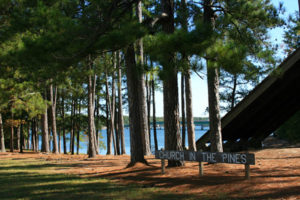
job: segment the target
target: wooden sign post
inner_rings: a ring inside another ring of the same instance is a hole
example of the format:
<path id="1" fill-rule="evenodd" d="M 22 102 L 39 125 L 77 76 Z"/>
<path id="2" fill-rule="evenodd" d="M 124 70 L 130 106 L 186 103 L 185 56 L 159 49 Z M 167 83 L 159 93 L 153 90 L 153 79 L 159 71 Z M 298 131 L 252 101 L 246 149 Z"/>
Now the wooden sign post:
<path id="1" fill-rule="evenodd" d="M 204 175 L 203 169 L 204 165 L 203 167 L 203 162 L 200 161 L 199 164 L 199 175 L 200 177 Z M 198 151 L 201 152 L 202 152 L 202 150 Z"/>
<path id="2" fill-rule="evenodd" d="M 162 173 L 165 173 L 165 162 L 164 160 L 168 160 L 189 161 L 194 161 L 199 162 L 199 175 L 203 177 L 203 162 L 216 163 L 241 164 L 245 165 L 245 177 L 250 180 L 250 165 L 255 165 L 255 156 L 254 154 L 244 153 L 235 153 L 207 152 L 197 151 L 199 152 L 189 151 L 165 151 L 161 150 L 155 152 L 155 158 L 160 159 L 162 160 Z"/>
<path id="3" fill-rule="evenodd" d="M 165 174 L 165 161 L 163 158 L 161 161 L 161 173 L 164 174 Z"/>
<path id="4" fill-rule="evenodd" d="M 161 159 L 161 173 L 164 174 L 165 174 L 165 160 L 163 159 Z M 165 150 L 163 148 L 162 147 L 161 151 Z"/>

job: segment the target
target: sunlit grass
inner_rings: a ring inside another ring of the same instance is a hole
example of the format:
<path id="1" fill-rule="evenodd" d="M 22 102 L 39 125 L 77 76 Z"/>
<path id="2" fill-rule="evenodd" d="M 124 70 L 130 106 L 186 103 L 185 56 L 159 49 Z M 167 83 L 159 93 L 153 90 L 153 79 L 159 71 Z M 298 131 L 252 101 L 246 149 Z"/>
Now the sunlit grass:
<path id="1" fill-rule="evenodd" d="M 56 173 L 58 169 L 72 167 L 72 165 L 67 165 L 56 163 L 52 161 L 38 160 L 26 158 L 27 159 L 0 159 L 0 200 L 13 200 L 18 199 L 22 200 L 41 199 L 45 200 L 52 199 L 58 200 L 71 199 L 82 199 L 86 200 L 91 199 L 114 199 L 118 200 L 135 199 L 147 199 L 151 200 L 162 199 L 168 199 L 172 200 L 181 199 L 198 199 L 191 195 L 187 195 L 165 192 L 156 188 L 143 188 L 137 185 L 120 185 L 113 183 L 109 180 L 95 177 L 85 178 L 74 175 L 62 174 Z"/>

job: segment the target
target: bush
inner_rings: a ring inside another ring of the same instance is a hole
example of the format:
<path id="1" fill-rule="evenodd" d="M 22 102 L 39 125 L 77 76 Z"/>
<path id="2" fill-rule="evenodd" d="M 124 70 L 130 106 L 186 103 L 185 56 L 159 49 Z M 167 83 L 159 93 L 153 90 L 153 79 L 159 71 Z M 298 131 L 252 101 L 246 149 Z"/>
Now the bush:
<path id="1" fill-rule="evenodd" d="M 281 139 L 287 140 L 292 143 L 295 143 L 300 142 L 300 111 L 298 111 L 288 120 L 275 132 L 279 137 Z"/>

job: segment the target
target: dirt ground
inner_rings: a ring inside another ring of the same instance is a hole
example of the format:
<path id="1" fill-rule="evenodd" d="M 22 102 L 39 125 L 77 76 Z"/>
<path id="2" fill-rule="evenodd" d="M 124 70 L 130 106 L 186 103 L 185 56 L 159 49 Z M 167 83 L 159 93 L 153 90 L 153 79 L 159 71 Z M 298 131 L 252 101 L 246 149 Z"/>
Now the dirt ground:
<path id="1" fill-rule="evenodd" d="M 42 159 L 62 166 L 67 165 L 72 167 L 59 168 L 58 173 L 76 174 L 82 176 L 94 176 L 109 179 L 119 184 L 138 184 L 144 187 L 157 187 L 163 190 L 171 191 L 175 193 L 189 193 L 194 194 L 200 197 L 203 196 L 212 198 L 212 199 L 223 196 L 240 199 L 300 199 L 300 148 L 284 148 L 280 149 L 268 149 L 250 152 L 255 153 L 256 161 L 256 165 L 251 165 L 251 179 L 247 181 L 244 177 L 244 166 L 236 164 L 204 164 L 204 176 L 199 178 L 199 170 L 198 163 L 194 162 L 186 162 L 184 167 L 174 168 L 167 168 L 165 174 L 161 174 L 160 161 L 151 156 L 146 158 L 150 166 L 138 163 L 134 167 L 125 168 L 129 162 L 130 157 L 126 155 L 122 156 L 106 156 L 100 155 L 96 158 L 90 159 L 85 155 L 60 155 L 33 153 L 28 152 L 23 154 L 15 153 L 0 153 L 0 160 L 4 158 L 26 158 Z"/>

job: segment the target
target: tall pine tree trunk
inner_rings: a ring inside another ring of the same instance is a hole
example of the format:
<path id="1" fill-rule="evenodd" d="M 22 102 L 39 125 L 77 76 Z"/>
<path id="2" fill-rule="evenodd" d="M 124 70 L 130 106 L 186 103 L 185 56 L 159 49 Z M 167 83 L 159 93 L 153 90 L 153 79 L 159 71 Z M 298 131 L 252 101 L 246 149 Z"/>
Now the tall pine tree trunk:
<path id="1" fill-rule="evenodd" d="M 186 119 L 186 115 L 188 104 L 186 94 L 186 86 L 187 88 L 186 82 L 187 76 L 186 78 L 185 73 L 188 69 L 189 68 L 187 56 L 186 56 L 184 52 L 182 55 L 183 71 L 181 75 L 181 93 L 182 105 L 181 103 L 182 109 L 182 145 L 185 150 L 186 146 L 185 148 L 186 140 L 186 125 L 185 121 Z M 181 25 L 183 30 L 188 31 L 188 17 L 189 15 L 187 7 L 187 0 L 181 0 L 181 7 L 179 11 L 180 11 L 181 19 Z"/>
<path id="2" fill-rule="evenodd" d="M 122 75 L 120 61 L 120 52 L 117 53 L 118 63 L 117 61 L 118 65 L 118 100 L 119 101 L 118 108 L 118 118 L 119 134 L 121 142 L 121 154 L 126 154 L 125 145 L 124 127 L 123 111 L 122 88 L 122 79 L 121 81 Z"/>
<path id="3" fill-rule="evenodd" d="M 145 90 L 144 69 L 143 67 L 144 63 L 144 56 L 143 41 L 144 40 L 140 39 L 137 42 L 137 53 L 136 51 L 137 59 L 137 65 L 135 66 L 139 67 L 139 69 L 140 73 L 136 74 L 139 75 L 136 77 L 138 81 L 138 83 L 136 86 L 138 90 L 140 111 L 141 111 L 140 116 L 142 120 L 141 119 L 142 134 L 143 150 L 145 155 L 150 155 L 151 153 L 149 137 L 147 118 L 147 112 L 146 103 Z M 139 0 L 137 4 L 136 12 L 138 17 L 139 22 L 142 23 L 142 2 L 143 1 Z"/>
<path id="4" fill-rule="evenodd" d="M 107 69 L 105 74 L 106 82 L 106 100 L 107 118 L 108 122 L 107 135 L 107 155 L 111 155 L 112 153 L 112 137 L 114 133 L 113 119 L 112 114 L 113 116 L 111 109 L 111 104 L 109 88 L 108 81 L 108 74 Z"/>
<path id="5" fill-rule="evenodd" d="M 114 78 L 112 78 L 112 101 L 110 98 L 110 94 L 108 88 L 109 88 L 108 83 L 108 81 L 106 81 L 107 95 L 107 106 L 108 112 L 110 115 L 109 125 L 110 129 L 108 130 L 111 131 L 107 133 L 107 142 L 108 148 L 107 155 L 110 155 L 111 153 L 111 145 L 113 140 L 114 148 L 114 153 L 116 156 L 116 146 L 114 130 L 114 120 L 115 110 L 114 112 L 115 106 L 115 96 Z M 106 80 L 108 80 L 107 74 L 109 74 L 106 71 Z M 111 75 L 114 76 L 114 75 L 115 74 Z"/>
<path id="6" fill-rule="evenodd" d="M 214 152 L 223 152 L 222 136 L 221 131 L 221 122 L 219 102 L 219 73 L 218 68 L 214 67 L 210 62 L 211 61 L 207 60 L 207 74 L 208 92 L 208 96 L 209 110 L 210 132 L 211 151 Z M 213 30 L 215 25 L 215 19 L 214 12 L 212 8 L 213 4 L 212 0 L 204 0 L 204 22 L 207 26 L 209 28 Z"/>
<path id="7" fill-rule="evenodd" d="M 99 129 L 100 111 L 100 95 L 96 95 L 95 109 L 96 123 L 97 124 L 95 128 L 96 128 L 95 135 L 96 133 L 96 149 L 99 149 L 100 148 L 99 143 L 99 131 L 98 127 Z"/>
<path id="8" fill-rule="evenodd" d="M 93 93 L 94 89 L 93 88 L 93 83 L 92 76 L 89 72 L 88 79 L 88 127 L 89 141 L 89 145 L 88 156 L 91 157 L 96 157 L 95 137 L 95 132 L 94 115 L 94 109 L 93 104 L 94 106 L 93 97 Z M 88 64 L 88 70 L 91 71 L 92 69 L 92 61 L 89 55 Z"/>
<path id="9" fill-rule="evenodd" d="M 185 78 L 184 74 L 182 71 L 181 78 L 181 106 L 182 114 L 181 112 L 182 116 L 181 118 L 182 122 L 182 145 L 183 149 L 187 148 L 185 147 L 186 141 L 186 128 L 185 124 L 186 120 L 185 109 L 185 81 L 184 83 Z"/>
<path id="10" fill-rule="evenodd" d="M 119 127 L 118 125 L 119 121 L 118 117 L 119 117 L 117 106 L 117 98 L 115 98 L 115 107 L 116 105 L 115 112 L 115 122 L 114 127 L 115 125 L 116 140 L 115 139 L 116 143 L 116 153 L 117 155 L 121 155 L 120 148 L 120 138 L 119 131 Z"/>
<path id="11" fill-rule="evenodd" d="M 112 128 L 110 124 L 110 119 L 109 115 L 110 111 L 109 106 L 110 108 L 110 98 L 108 82 L 108 76 L 107 72 L 108 74 L 107 70 L 105 73 L 106 83 L 106 114 L 107 130 L 107 155 L 111 155 L 112 154 L 112 150 L 111 129 Z"/>
<path id="12" fill-rule="evenodd" d="M 29 135 L 30 131 L 31 121 L 28 121 L 27 128 L 27 150 L 31 149 L 30 148 L 30 133 Z"/>
<path id="13" fill-rule="evenodd" d="M 0 144 L 1 148 L 1 152 L 6 152 L 5 145 L 4 135 L 3 126 L 2 114 L 0 112 L 0 141 L 1 139 Z"/>
<path id="14" fill-rule="evenodd" d="M 48 112 L 46 108 L 45 111 L 43 115 L 42 116 L 42 147 L 41 151 L 44 152 L 48 152 L 46 153 L 50 152 L 49 145 L 49 140 L 48 123 Z"/>
<path id="15" fill-rule="evenodd" d="M 20 150 L 21 142 L 21 130 L 20 123 L 17 128 L 17 146 L 16 150 Z"/>
<path id="16" fill-rule="evenodd" d="M 24 144 L 25 140 L 24 139 L 24 135 L 23 124 L 22 123 L 19 125 L 20 129 L 19 127 L 20 133 L 20 153 L 23 153 L 24 148 Z"/>
<path id="17" fill-rule="evenodd" d="M 149 141 L 150 151 L 151 149 L 151 131 L 150 120 L 151 112 L 150 114 L 151 110 L 151 93 L 150 80 L 148 80 L 148 75 L 146 75 L 146 93 L 147 109 L 147 119 L 148 131 Z"/>
<path id="18" fill-rule="evenodd" d="M 209 105 L 209 113 L 210 129 L 210 133 L 211 151 L 214 152 L 223 152 L 222 138 L 221 131 L 221 121 L 219 103 L 219 82 L 218 69 L 213 67 L 210 67 L 209 62 L 210 61 L 207 61 L 208 65 L 206 66 L 208 67 L 207 72 L 208 89 Z"/>
<path id="19" fill-rule="evenodd" d="M 129 45 L 125 54 L 125 58 L 127 77 L 128 100 L 129 106 L 129 113 L 130 135 L 131 161 L 129 165 L 134 165 L 135 163 L 140 162 L 146 163 L 146 160 L 144 158 L 144 147 L 143 143 L 145 134 L 141 134 L 145 131 L 142 121 L 145 119 L 141 117 L 145 111 L 140 106 L 140 100 L 138 92 L 137 93 L 136 89 L 139 83 L 138 78 L 140 76 L 139 71 L 137 68 L 135 60 L 135 54 L 133 45 Z"/>
<path id="20" fill-rule="evenodd" d="M 13 152 L 14 150 L 14 129 L 13 125 L 11 125 L 11 129 L 10 142 L 10 152 Z"/>
<path id="21" fill-rule="evenodd" d="M 49 153 L 50 151 L 49 144 L 49 140 L 48 123 L 48 110 L 47 105 L 44 111 L 44 114 L 42 116 L 42 147 L 41 151 L 44 152 Z M 46 90 L 44 95 L 45 95 L 44 99 L 47 100 L 47 92 Z"/>
<path id="22" fill-rule="evenodd" d="M 116 54 L 114 51 L 114 59 L 113 57 L 114 63 L 114 67 L 112 75 L 112 98 L 110 102 L 111 123 L 110 122 L 111 128 L 111 134 L 113 142 L 114 151 L 114 155 L 117 155 L 116 142 L 116 137 L 115 137 L 117 133 L 116 133 L 114 128 L 115 126 L 115 110 L 116 106 L 115 102 L 116 97 L 115 82 L 115 71 L 114 71 L 116 68 Z"/>
<path id="23" fill-rule="evenodd" d="M 32 121 L 31 127 L 32 135 L 32 149 L 35 153 L 36 151 L 37 153 L 38 149 L 39 144 L 38 146 L 39 141 L 38 130 L 38 119 L 36 118 L 35 117 Z"/>
<path id="24" fill-rule="evenodd" d="M 157 134 L 156 127 L 156 110 L 155 95 L 155 85 L 154 76 L 151 82 L 152 84 L 151 83 L 152 87 L 152 95 L 153 111 L 153 115 L 152 113 L 153 121 L 152 119 L 153 123 L 153 131 L 154 139 L 155 149 L 157 152 L 158 148 Z"/>
<path id="25" fill-rule="evenodd" d="M 175 56 L 174 52 L 168 52 L 166 56 L 166 60 L 162 63 L 164 72 L 166 75 L 163 81 L 163 98 L 164 108 L 165 140 L 165 150 L 182 150 L 182 147 L 180 135 L 179 114 L 178 90 L 177 71 L 175 64 Z M 170 34 L 174 33 L 174 4 L 173 0 L 162 0 L 162 8 L 163 13 L 166 13 L 168 17 L 165 20 L 162 28 L 165 33 Z M 168 167 L 182 166 L 185 163 L 182 161 L 176 161 L 168 160 Z"/>
<path id="26" fill-rule="evenodd" d="M 66 138 L 65 119 L 65 107 L 64 96 L 64 92 L 63 90 L 61 97 L 61 102 L 62 106 L 61 110 L 62 120 L 62 124 L 63 140 L 63 148 L 64 154 L 67 154 L 67 149 Z"/>
<path id="27" fill-rule="evenodd" d="M 37 153 L 40 149 L 39 144 L 39 141 L 40 137 L 39 139 L 38 128 L 39 128 L 38 124 L 39 122 L 37 118 L 36 117 L 35 124 L 35 134 L 36 132 L 35 143 L 36 147 L 35 148 Z"/>
<path id="28" fill-rule="evenodd" d="M 51 82 L 50 87 L 50 92 L 51 110 L 52 127 L 53 145 L 53 153 L 57 154 L 59 153 L 58 148 L 57 135 L 56 118 L 56 107 L 57 91 L 57 87 L 53 88 L 53 84 Z"/>
<path id="29" fill-rule="evenodd" d="M 71 123 L 70 138 L 70 152 L 73 156 L 74 154 L 74 137 L 75 139 L 74 132 L 74 115 L 75 109 L 74 111 L 75 105 L 74 95 L 73 97 L 72 95 L 71 108 Z"/>
<path id="30" fill-rule="evenodd" d="M 35 125 L 36 121 L 35 123 L 35 118 L 32 119 L 31 128 L 31 145 L 32 151 L 36 152 L 36 143 L 35 145 L 36 138 Z"/>
<path id="31" fill-rule="evenodd" d="M 58 151 L 60 155 L 61 152 L 61 128 L 59 127 L 57 134 L 58 132 Z"/>
<path id="32" fill-rule="evenodd" d="M 10 142 L 10 152 L 13 152 L 14 150 L 14 128 L 13 124 L 14 118 L 13 112 L 11 110 L 11 123 L 10 127 L 11 125 L 10 129 L 11 127 Z"/>
<path id="33" fill-rule="evenodd" d="M 77 123 L 77 155 L 79 154 L 80 144 L 80 124 L 81 108 L 81 102 L 79 99 L 78 108 Z"/>
<path id="34" fill-rule="evenodd" d="M 51 152 L 51 139 L 52 141 L 51 132 L 51 127 L 49 125 L 49 121 L 48 122 L 48 126 L 49 140 L 49 152 Z M 51 117 L 48 115 L 48 120 L 50 120 L 49 118 Z M 49 114 L 49 111 L 48 112 Z"/>
<path id="35" fill-rule="evenodd" d="M 94 120 L 92 121 L 93 127 L 92 127 L 93 129 L 94 143 L 96 154 L 99 154 L 98 143 L 96 135 L 95 117 L 95 103 L 96 91 L 97 77 L 95 72 L 93 72 L 92 87 L 92 104 Z"/>
<path id="36" fill-rule="evenodd" d="M 193 115 L 193 110 L 192 97 L 191 78 L 191 73 L 189 69 L 188 69 L 185 74 L 185 86 L 186 104 L 187 123 L 188 137 L 189 151 L 196 151 L 195 134 L 194 122 Z"/>

